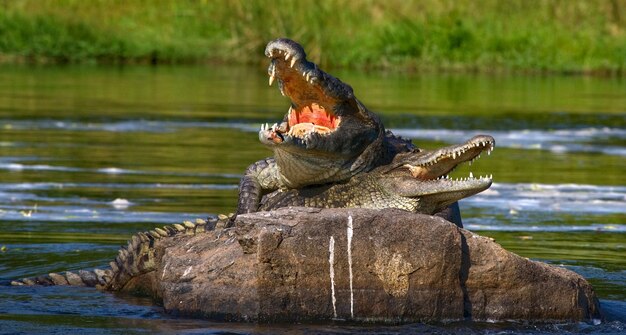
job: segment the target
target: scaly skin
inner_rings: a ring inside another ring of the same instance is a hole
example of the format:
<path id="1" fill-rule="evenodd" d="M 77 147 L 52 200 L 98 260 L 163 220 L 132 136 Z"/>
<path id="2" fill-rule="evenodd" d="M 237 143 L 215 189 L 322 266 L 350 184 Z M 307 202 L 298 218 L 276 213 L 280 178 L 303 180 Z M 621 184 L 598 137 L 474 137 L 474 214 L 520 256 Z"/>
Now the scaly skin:
<path id="1" fill-rule="evenodd" d="M 431 151 L 417 151 L 398 154 L 389 165 L 381 166 L 370 172 L 358 174 L 345 183 L 336 183 L 318 186 L 310 186 L 299 189 L 281 190 L 266 195 L 261 202 L 260 210 L 270 210 L 278 207 L 297 206 L 327 208 L 373 208 L 377 209 L 396 208 L 426 214 L 435 214 L 458 200 L 480 192 L 488 188 L 492 182 L 491 177 L 472 178 L 473 176 L 460 180 L 451 180 L 446 176 L 460 163 L 474 160 L 484 151 L 490 153 L 496 143 L 491 136 L 479 135 L 460 145 L 454 145 Z"/>

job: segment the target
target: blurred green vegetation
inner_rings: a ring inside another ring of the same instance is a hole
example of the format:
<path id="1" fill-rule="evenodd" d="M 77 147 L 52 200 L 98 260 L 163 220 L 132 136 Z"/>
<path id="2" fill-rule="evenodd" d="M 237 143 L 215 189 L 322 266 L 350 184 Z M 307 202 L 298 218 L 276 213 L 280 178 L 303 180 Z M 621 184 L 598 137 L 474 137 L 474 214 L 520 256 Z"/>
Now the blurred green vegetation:
<path id="1" fill-rule="evenodd" d="M 312 59 L 324 66 L 395 69 L 400 71 L 434 69 L 442 70 L 493 71 L 510 70 L 540 72 L 626 74 L 626 0 L 481 0 L 428 0 L 418 1 L 396 0 L 379 1 L 329 0 L 305 1 L 275 0 L 267 1 L 224 0 L 0 0 L 0 61 L 8 62 L 133 63 L 175 63 L 204 62 L 253 63 L 263 61 L 262 50 L 268 41 L 277 37 L 289 37 L 302 43 Z"/>

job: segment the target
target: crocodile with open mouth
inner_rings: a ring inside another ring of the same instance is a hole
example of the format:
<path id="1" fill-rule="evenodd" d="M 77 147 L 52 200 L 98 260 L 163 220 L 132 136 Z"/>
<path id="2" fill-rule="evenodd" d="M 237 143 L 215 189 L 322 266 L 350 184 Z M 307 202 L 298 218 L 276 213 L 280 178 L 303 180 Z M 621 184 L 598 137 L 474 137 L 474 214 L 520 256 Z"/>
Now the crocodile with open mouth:
<path id="1" fill-rule="evenodd" d="M 273 150 L 274 156 L 257 162 L 248 167 L 239 185 L 239 199 L 236 215 L 258 211 L 262 196 L 276 190 L 298 189 L 306 186 L 342 182 L 358 174 L 392 162 L 397 153 L 415 150 L 413 144 L 386 131 L 380 119 L 366 108 L 355 96 L 351 87 L 323 71 L 307 59 L 304 49 L 292 40 L 282 38 L 269 42 L 264 52 L 271 60 L 268 70 L 270 86 L 276 81 L 280 92 L 291 100 L 291 105 L 282 122 L 273 126 L 263 125 L 259 133 L 259 140 Z"/>

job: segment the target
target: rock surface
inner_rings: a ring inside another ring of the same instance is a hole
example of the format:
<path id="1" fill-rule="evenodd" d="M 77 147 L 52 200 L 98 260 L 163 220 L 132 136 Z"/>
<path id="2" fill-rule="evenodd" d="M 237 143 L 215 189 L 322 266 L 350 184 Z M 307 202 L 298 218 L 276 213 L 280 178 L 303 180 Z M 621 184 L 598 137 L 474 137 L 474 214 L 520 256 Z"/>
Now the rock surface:
<path id="1" fill-rule="evenodd" d="M 155 246 L 155 252 L 162 254 L 156 271 L 135 277 L 123 290 L 148 294 L 162 301 L 166 310 L 178 314 L 232 320 L 269 321 L 313 321 L 339 319 L 396 323 L 401 322 L 457 320 L 588 320 L 599 317 L 598 301 L 590 284 L 577 274 L 565 269 L 529 260 L 508 252 L 490 239 L 474 234 L 440 218 L 397 210 L 286 208 L 271 212 L 261 212 L 237 216 L 235 228 L 173 238 Z"/>

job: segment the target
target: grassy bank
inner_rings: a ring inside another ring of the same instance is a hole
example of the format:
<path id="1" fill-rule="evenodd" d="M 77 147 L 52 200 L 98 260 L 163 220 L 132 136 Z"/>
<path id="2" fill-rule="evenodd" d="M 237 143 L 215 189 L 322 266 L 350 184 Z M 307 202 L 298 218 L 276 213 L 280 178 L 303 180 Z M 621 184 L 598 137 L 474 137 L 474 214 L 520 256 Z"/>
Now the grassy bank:
<path id="1" fill-rule="evenodd" d="M 268 1 L 222 0 L 191 1 L 177 0 L 0 0 L 0 59 L 5 61 L 112 62 L 148 62 L 165 63 L 213 61 L 247 63 L 263 61 L 262 51 L 267 41 L 282 35 L 299 41 L 305 46 L 312 59 L 326 66 L 354 67 L 358 68 L 475 70 L 484 71 L 508 70 L 569 72 L 626 73 L 626 0 L 509 0 L 505 1 L 435 0 L 416 1 L 398 0 L 376 1 L 333 0 L 299 1 L 276 0 Z"/>

